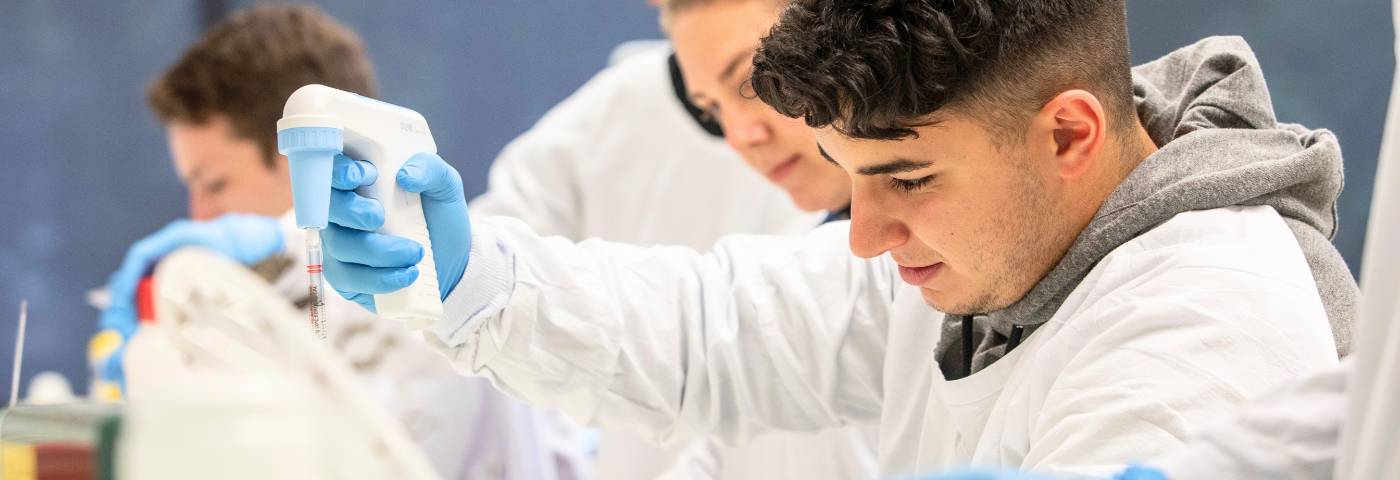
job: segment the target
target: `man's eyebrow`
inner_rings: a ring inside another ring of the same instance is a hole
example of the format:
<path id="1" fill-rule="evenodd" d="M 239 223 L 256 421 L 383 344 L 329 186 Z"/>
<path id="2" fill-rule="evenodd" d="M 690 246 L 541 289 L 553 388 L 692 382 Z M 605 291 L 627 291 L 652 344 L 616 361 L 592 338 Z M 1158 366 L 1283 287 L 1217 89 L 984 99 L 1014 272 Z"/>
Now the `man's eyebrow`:
<path id="1" fill-rule="evenodd" d="M 904 159 L 897 159 L 894 161 L 879 165 L 860 168 L 857 173 L 868 176 L 903 173 L 919 170 L 933 165 L 933 162 L 927 161 L 915 161 Z M 822 157 L 834 165 L 841 166 L 818 144 L 818 150 Z"/>
<path id="2" fill-rule="evenodd" d="M 878 165 L 863 167 L 856 172 L 861 175 L 870 176 L 904 173 L 919 170 L 933 165 L 933 162 L 923 161 L 916 161 L 905 159 L 897 159 L 893 161 Z"/>
<path id="3" fill-rule="evenodd" d="M 840 167 L 840 164 L 835 161 L 821 146 L 819 143 L 817 147 L 820 154 L 825 160 L 834 165 Z"/>

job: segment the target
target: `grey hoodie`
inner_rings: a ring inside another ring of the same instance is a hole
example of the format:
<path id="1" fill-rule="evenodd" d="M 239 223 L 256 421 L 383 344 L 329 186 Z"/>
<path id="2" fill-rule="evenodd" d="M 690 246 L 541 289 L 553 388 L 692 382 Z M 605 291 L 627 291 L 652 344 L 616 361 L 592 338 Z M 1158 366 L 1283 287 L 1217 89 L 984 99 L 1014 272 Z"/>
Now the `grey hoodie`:
<path id="1" fill-rule="evenodd" d="M 946 379 L 957 379 L 990 365 L 1003 356 L 1014 327 L 1025 337 L 1050 318 L 1095 265 L 1111 251 L 1182 212 L 1236 206 L 1268 205 L 1277 210 L 1295 235 L 1311 269 L 1341 356 L 1349 351 L 1352 324 L 1357 312 L 1359 290 L 1342 258 L 1330 241 L 1337 229 L 1336 202 L 1342 188 L 1342 159 L 1338 142 L 1332 132 L 1278 122 L 1257 59 L 1247 43 L 1240 37 L 1210 37 L 1133 70 L 1137 112 L 1146 130 L 1160 149 L 1135 168 L 1107 199 L 1058 264 L 1021 299 L 1007 308 L 974 318 L 948 316 L 936 354 Z M 969 343 L 965 337 L 968 324 L 972 334 Z"/>

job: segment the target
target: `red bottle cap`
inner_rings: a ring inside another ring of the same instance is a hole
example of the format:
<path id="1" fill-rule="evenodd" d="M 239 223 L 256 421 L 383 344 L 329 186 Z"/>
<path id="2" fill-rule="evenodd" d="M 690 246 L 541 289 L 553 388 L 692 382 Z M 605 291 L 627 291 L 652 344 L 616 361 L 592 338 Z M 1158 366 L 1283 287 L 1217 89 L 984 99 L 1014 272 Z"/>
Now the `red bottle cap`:
<path id="1" fill-rule="evenodd" d="M 141 279 L 138 285 L 136 298 L 137 310 L 137 316 L 140 324 L 154 323 L 156 318 L 155 313 L 154 282 L 154 277 L 148 276 Z"/>

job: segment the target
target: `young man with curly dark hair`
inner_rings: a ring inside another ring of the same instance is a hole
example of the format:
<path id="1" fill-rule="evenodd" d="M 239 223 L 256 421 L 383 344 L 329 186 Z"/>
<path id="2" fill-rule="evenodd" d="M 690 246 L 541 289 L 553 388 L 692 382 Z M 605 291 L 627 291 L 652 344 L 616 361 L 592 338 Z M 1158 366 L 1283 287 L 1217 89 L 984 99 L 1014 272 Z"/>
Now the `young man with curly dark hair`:
<path id="1" fill-rule="evenodd" d="M 813 127 L 820 154 L 851 176 L 851 221 L 827 225 L 803 237 L 732 236 L 710 252 L 543 239 L 508 218 L 475 219 L 470 228 L 435 228 L 433 242 L 470 242 L 470 264 L 446 296 L 447 312 L 426 337 L 463 370 L 485 375 L 516 396 L 562 409 L 595 425 L 637 428 L 661 436 L 700 430 L 738 442 L 766 430 L 815 430 L 840 425 L 879 424 L 881 474 L 919 473 L 968 464 L 1101 476 L 1180 447 L 1188 434 L 1278 382 L 1335 363 L 1347 348 L 1357 289 L 1329 238 L 1336 230 L 1335 203 L 1341 187 L 1341 153 L 1333 134 L 1276 120 L 1258 61 L 1240 38 L 1208 38 L 1143 66 L 1129 67 L 1125 0 L 798 0 L 788 6 L 753 58 L 751 95 Z M 378 261 L 344 267 L 336 287 L 363 294 L 399 288 L 412 280 L 411 266 Z M 430 192 L 460 192 L 460 181 L 440 158 L 422 157 L 396 181 Z M 326 248 L 336 258 L 372 259 L 407 239 L 360 241 L 350 235 Z M 453 194 L 425 200 L 441 215 L 468 215 Z M 346 212 L 363 201 L 342 194 L 331 209 Z M 374 217 L 332 227 L 371 230 Z"/>

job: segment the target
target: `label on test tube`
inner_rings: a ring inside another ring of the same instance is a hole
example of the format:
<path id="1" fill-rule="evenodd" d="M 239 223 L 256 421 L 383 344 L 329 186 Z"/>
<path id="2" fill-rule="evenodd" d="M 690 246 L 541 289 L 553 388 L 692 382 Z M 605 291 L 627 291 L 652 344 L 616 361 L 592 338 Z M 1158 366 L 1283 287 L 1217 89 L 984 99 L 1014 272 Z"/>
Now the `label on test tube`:
<path id="1" fill-rule="evenodd" d="M 326 339 L 323 315 L 325 304 L 322 294 L 320 281 L 312 281 L 309 285 L 309 292 L 312 303 L 309 310 L 310 323 L 314 334 L 318 339 Z M 319 280 L 322 273 L 322 266 L 318 264 L 307 266 L 308 274 Z"/>

